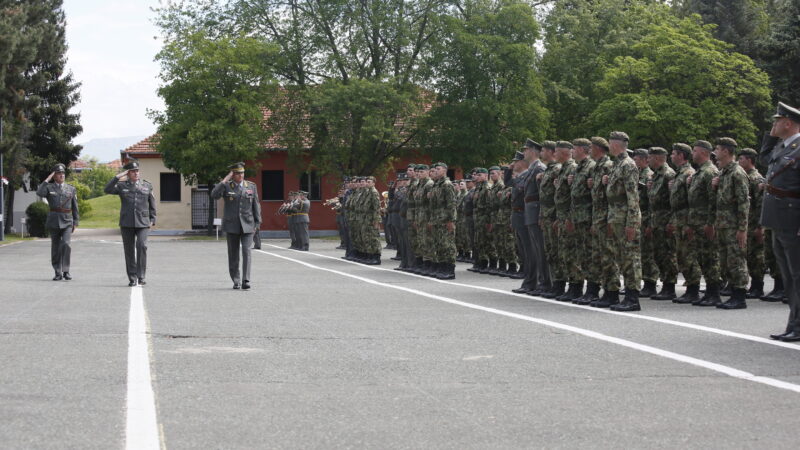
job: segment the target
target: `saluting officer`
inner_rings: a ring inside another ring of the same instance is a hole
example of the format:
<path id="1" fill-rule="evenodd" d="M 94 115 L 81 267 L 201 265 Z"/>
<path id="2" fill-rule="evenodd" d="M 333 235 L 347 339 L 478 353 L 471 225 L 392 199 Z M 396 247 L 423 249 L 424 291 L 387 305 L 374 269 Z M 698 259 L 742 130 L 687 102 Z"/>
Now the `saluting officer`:
<path id="1" fill-rule="evenodd" d="M 108 194 L 120 195 L 121 203 L 119 225 L 120 225 L 126 263 L 126 269 L 129 280 L 129 286 L 144 285 L 145 281 L 147 254 L 147 239 L 150 227 L 155 225 L 156 219 L 156 207 L 152 184 L 139 178 L 139 165 L 137 161 L 131 161 L 123 166 L 124 171 L 111 179 L 105 187 L 104 191 Z"/>
<path id="2" fill-rule="evenodd" d="M 76 190 L 72 185 L 64 183 L 65 175 L 65 164 L 56 164 L 52 172 L 38 188 L 37 195 L 46 199 L 50 209 L 46 222 L 46 226 L 51 238 L 51 262 L 55 272 L 54 281 L 65 280 L 71 280 L 70 269 L 70 259 L 71 251 L 70 242 L 72 233 L 78 225 L 79 215 Z"/>
<path id="3" fill-rule="evenodd" d="M 244 180 L 245 169 L 243 161 L 229 166 L 231 172 L 218 184 L 214 188 L 210 194 L 213 199 L 224 198 L 223 230 L 227 235 L 229 272 L 234 284 L 232 289 L 250 290 L 250 283 L 251 248 L 253 241 L 253 235 L 259 228 L 261 220 L 261 211 L 256 184 Z M 240 274 L 239 265 L 240 253 L 239 248 L 241 246 L 242 269 Z"/>

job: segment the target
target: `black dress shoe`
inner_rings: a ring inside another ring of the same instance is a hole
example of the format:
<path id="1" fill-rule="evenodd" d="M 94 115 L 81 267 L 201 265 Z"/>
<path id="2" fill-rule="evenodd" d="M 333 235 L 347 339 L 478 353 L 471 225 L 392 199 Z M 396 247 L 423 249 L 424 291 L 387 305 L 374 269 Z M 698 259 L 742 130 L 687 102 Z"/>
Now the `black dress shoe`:
<path id="1" fill-rule="evenodd" d="M 526 294 L 528 291 L 529 290 L 521 287 L 520 288 L 512 289 L 511 292 L 516 293 L 522 294 Z"/>
<path id="2" fill-rule="evenodd" d="M 251 286 L 250 285 L 248 281 L 244 281 L 241 286 L 242 290 L 249 290 Z"/>
<path id="3" fill-rule="evenodd" d="M 70 272 L 64 272 L 63 275 L 63 279 L 68 281 L 73 279 L 72 278 L 70 274 L 68 273 Z"/>
<path id="4" fill-rule="evenodd" d="M 784 342 L 800 342 L 800 333 L 792 331 L 793 332 L 791 332 L 780 337 L 779 339 Z"/>
<path id="5" fill-rule="evenodd" d="M 774 340 L 781 340 L 781 338 L 790 334 L 792 332 L 783 332 L 785 333 L 777 334 L 771 334 L 769 337 Z"/>
<path id="6" fill-rule="evenodd" d="M 240 284 L 238 283 L 234 283 L 233 288 L 235 290 L 241 289 L 240 288 Z"/>
<path id="7" fill-rule="evenodd" d="M 129 284 L 127 285 L 130 287 L 135 287 L 137 285 L 137 281 L 135 280 L 130 280 Z"/>
<path id="8" fill-rule="evenodd" d="M 141 285 L 146 285 L 146 281 L 142 278 L 141 278 L 139 279 L 138 280 L 138 284 Z"/>
<path id="9" fill-rule="evenodd" d="M 62 274 L 60 273 L 56 273 L 52 280 L 55 281 L 59 281 L 63 279 Z"/>

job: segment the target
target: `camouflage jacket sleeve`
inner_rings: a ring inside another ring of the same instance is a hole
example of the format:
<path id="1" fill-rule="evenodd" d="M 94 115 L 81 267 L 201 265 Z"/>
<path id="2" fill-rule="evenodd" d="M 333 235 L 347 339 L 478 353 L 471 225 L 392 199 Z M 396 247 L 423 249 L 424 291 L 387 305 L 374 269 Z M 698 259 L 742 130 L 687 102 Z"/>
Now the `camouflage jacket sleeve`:
<path id="1" fill-rule="evenodd" d="M 639 204 L 641 216 L 641 224 L 648 226 L 651 222 L 651 212 L 648 194 L 648 188 L 647 186 L 648 182 L 652 180 L 653 176 L 652 170 L 646 168 L 646 169 L 639 171 L 638 189 L 639 197 Z"/>
<path id="2" fill-rule="evenodd" d="M 673 185 L 670 189 L 670 203 L 672 210 L 672 215 L 670 224 L 677 228 L 683 228 L 688 226 L 688 216 L 689 212 L 688 205 L 688 177 L 694 175 L 694 170 L 689 164 L 678 169 Z"/>
<path id="3" fill-rule="evenodd" d="M 450 182 L 444 182 L 439 188 L 441 216 L 440 217 L 441 221 L 445 223 L 450 222 L 455 222 L 456 218 L 456 204 L 457 202 L 455 190 L 453 186 Z"/>
<path id="4" fill-rule="evenodd" d="M 763 184 L 765 180 L 761 174 L 754 168 L 750 174 L 748 174 L 749 182 L 750 206 L 750 212 L 748 218 L 749 223 L 748 227 L 750 230 L 754 230 L 760 227 L 760 213 L 762 208 L 763 198 Z"/>
<path id="5" fill-rule="evenodd" d="M 641 228 L 641 211 L 639 205 L 639 192 L 638 188 L 639 182 L 639 177 L 638 170 L 634 164 L 626 167 L 624 173 L 625 191 L 627 195 L 626 215 L 625 226 L 631 228 Z"/>
<path id="6" fill-rule="evenodd" d="M 720 175 L 720 181 L 717 187 L 716 206 L 716 226 L 722 228 L 733 228 L 739 231 L 746 231 L 748 226 L 748 218 L 750 206 L 748 180 L 747 176 L 743 169 L 734 161 L 726 167 Z"/>

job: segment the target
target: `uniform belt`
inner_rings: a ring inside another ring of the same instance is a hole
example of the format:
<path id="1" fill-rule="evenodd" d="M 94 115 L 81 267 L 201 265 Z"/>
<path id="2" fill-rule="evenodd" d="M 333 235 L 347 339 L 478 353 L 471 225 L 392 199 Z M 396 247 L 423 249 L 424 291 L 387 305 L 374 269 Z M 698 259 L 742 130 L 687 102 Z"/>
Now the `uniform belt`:
<path id="1" fill-rule="evenodd" d="M 516 212 L 524 212 L 524 208 L 522 207 L 513 207 L 512 210 Z"/>
<path id="2" fill-rule="evenodd" d="M 525 203 L 539 202 L 539 197 L 537 196 L 526 196 L 524 199 Z"/>
<path id="3" fill-rule="evenodd" d="M 51 213 L 52 212 L 65 213 L 71 213 L 72 211 L 71 209 L 57 208 L 50 208 Z"/>
<path id="4" fill-rule="evenodd" d="M 775 187 L 771 185 L 767 184 L 766 188 L 767 192 L 777 197 L 782 198 L 787 198 L 785 197 L 791 198 L 800 199 L 800 193 L 782 189 Z"/>

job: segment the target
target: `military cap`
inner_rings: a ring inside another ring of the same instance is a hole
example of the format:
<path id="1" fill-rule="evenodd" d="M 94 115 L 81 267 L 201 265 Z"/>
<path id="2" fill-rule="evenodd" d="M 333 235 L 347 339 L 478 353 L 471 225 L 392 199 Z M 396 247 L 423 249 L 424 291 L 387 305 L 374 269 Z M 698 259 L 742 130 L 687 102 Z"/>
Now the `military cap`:
<path id="1" fill-rule="evenodd" d="M 347 182 L 351 179 L 350 178 L 349 176 L 343 176 L 343 182 Z"/>
<path id="2" fill-rule="evenodd" d="M 557 148 L 564 148 L 573 149 L 573 144 L 568 141 L 565 141 L 561 140 L 557 142 L 555 146 Z"/>
<path id="3" fill-rule="evenodd" d="M 596 136 L 591 138 L 591 143 L 606 150 L 610 149 L 609 148 L 609 144 L 608 142 L 605 138 L 597 136 Z"/>
<path id="4" fill-rule="evenodd" d="M 575 146 L 588 147 L 586 148 L 590 147 L 592 142 L 588 139 L 584 138 L 577 138 L 572 141 L 572 144 Z"/>
<path id="5" fill-rule="evenodd" d="M 244 166 L 245 166 L 243 162 L 236 162 L 238 163 L 231 164 L 228 168 L 232 170 L 232 172 L 237 173 L 241 173 L 245 172 Z"/>
<path id="6" fill-rule="evenodd" d="M 699 147 L 704 148 L 708 150 L 713 150 L 713 147 L 710 142 L 709 142 L 705 140 L 697 140 L 693 145 L 693 147 Z"/>
<path id="7" fill-rule="evenodd" d="M 138 161 L 134 160 L 131 160 L 123 166 L 124 171 L 125 170 L 139 170 L 139 165 Z"/>
<path id="8" fill-rule="evenodd" d="M 447 164 L 443 162 L 438 162 L 434 164 L 433 163 L 432 168 L 442 167 L 447 168 L 448 168 Z"/>
<path id="9" fill-rule="evenodd" d="M 500 169 L 504 171 L 509 169 L 509 166 L 507 165 L 503 165 L 499 167 L 501 168 Z"/>
<path id="10" fill-rule="evenodd" d="M 375 181 L 375 177 L 373 176 L 368 176 L 364 178 L 368 181 Z"/>
<path id="11" fill-rule="evenodd" d="M 53 172 L 60 173 L 65 173 L 65 170 L 66 168 L 64 164 L 59 163 L 55 165 L 53 169 Z"/>
<path id="12" fill-rule="evenodd" d="M 633 156 L 636 157 L 647 157 L 649 153 L 648 154 L 648 150 L 643 148 L 641 148 L 633 150 Z"/>
<path id="13" fill-rule="evenodd" d="M 651 147 L 648 153 L 651 155 L 665 155 L 667 154 L 667 150 L 662 147 Z"/>
<path id="14" fill-rule="evenodd" d="M 716 144 L 719 145 L 729 147 L 735 150 L 738 146 L 738 143 L 733 139 L 729 137 L 722 137 L 717 140 Z"/>
<path id="15" fill-rule="evenodd" d="M 475 169 L 475 173 L 482 173 L 487 174 L 489 170 L 485 168 L 481 167 Z"/>
<path id="16" fill-rule="evenodd" d="M 622 141 L 629 142 L 629 137 L 625 132 L 617 131 L 612 131 L 609 136 L 608 140 L 617 140 Z"/>
<path id="17" fill-rule="evenodd" d="M 473 175 L 468 173 L 468 174 L 465 175 L 464 181 L 467 182 L 473 182 L 472 176 Z"/>
<path id="18" fill-rule="evenodd" d="M 501 170 L 501 168 L 499 166 L 495 165 L 496 166 L 492 166 L 488 168 L 488 171 L 498 170 L 497 171 Z"/>
<path id="19" fill-rule="evenodd" d="M 790 106 L 780 101 L 777 106 L 777 110 L 775 115 L 773 115 L 773 118 L 788 118 L 796 122 L 800 122 L 800 110 Z"/>
<path id="20" fill-rule="evenodd" d="M 512 159 L 512 161 L 517 161 L 524 160 L 524 154 L 521 152 L 517 151 Z"/>
<path id="21" fill-rule="evenodd" d="M 535 141 L 529 138 L 527 138 L 522 148 L 525 149 L 529 149 L 540 150 L 542 149 L 542 145 Z"/>
<path id="22" fill-rule="evenodd" d="M 415 163 L 411 163 L 407 165 L 407 168 L 416 168 L 416 164 Z"/>
<path id="23" fill-rule="evenodd" d="M 398 181 L 405 180 L 407 179 L 407 175 L 405 172 L 401 172 L 397 174 L 397 179 Z"/>
<path id="24" fill-rule="evenodd" d="M 304 191 L 299 191 L 298 194 L 304 196 L 308 196 L 308 192 Z"/>
<path id="25" fill-rule="evenodd" d="M 688 157 L 691 153 L 692 152 L 692 148 L 687 144 L 683 143 L 674 143 L 672 147 L 673 151 L 674 150 L 680 151 L 684 153 L 684 155 Z"/>
<path id="26" fill-rule="evenodd" d="M 556 141 L 546 140 L 542 143 L 543 148 L 547 148 L 551 150 L 555 150 L 556 146 Z"/>
<path id="27" fill-rule="evenodd" d="M 749 156 L 754 158 L 758 156 L 758 152 L 755 150 L 751 148 L 744 148 L 739 151 L 739 156 L 746 155 L 744 156 Z"/>
<path id="28" fill-rule="evenodd" d="M 415 170 L 419 171 L 424 170 L 429 170 L 429 166 L 425 164 L 417 164 Z"/>

